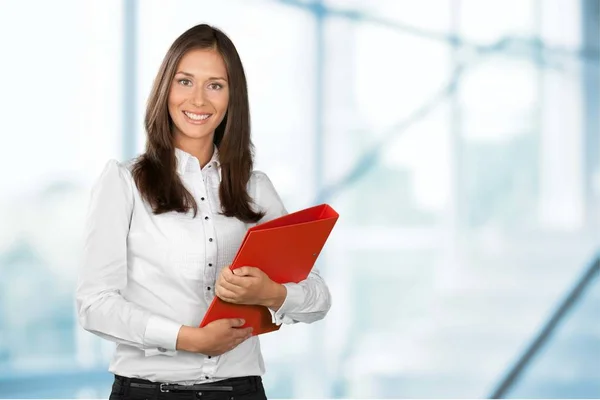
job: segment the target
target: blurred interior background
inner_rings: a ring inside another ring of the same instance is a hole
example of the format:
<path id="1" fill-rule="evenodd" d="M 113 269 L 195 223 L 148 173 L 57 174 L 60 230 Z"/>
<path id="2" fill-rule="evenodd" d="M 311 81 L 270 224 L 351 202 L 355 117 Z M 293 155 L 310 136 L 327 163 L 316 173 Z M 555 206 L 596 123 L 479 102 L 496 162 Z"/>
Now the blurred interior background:
<path id="1" fill-rule="evenodd" d="M 144 150 L 143 111 L 152 82 L 167 48 L 181 32 L 202 21 L 223 29 L 238 47 L 248 78 L 257 168 L 270 175 L 290 212 L 326 201 L 342 215 L 317 265 L 329 283 L 335 301 L 327 319 L 314 324 L 290 326 L 262 338 L 267 371 L 264 381 L 270 398 L 434 398 L 539 397 L 600 398 L 600 283 L 597 258 L 600 248 L 600 5 L 598 0 L 169 0 L 0 0 L 1 89 L 0 200 L 0 398 L 108 398 L 112 378 L 106 369 L 114 346 L 80 329 L 75 319 L 74 290 L 90 188 L 109 158 L 128 159 Z"/>

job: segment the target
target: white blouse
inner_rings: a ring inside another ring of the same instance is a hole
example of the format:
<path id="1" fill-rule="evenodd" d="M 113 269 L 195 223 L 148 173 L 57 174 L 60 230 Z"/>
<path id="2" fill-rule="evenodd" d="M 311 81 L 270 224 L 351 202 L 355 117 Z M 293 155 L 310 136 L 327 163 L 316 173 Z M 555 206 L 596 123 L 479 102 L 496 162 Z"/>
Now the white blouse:
<path id="1" fill-rule="evenodd" d="M 132 160 L 125 164 L 110 159 L 93 188 L 85 228 L 85 246 L 76 295 L 79 321 L 85 330 L 118 344 L 109 368 L 112 373 L 129 377 L 136 377 L 158 382 L 177 382 L 183 384 L 204 383 L 238 376 L 263 375 L 265 370 L 258 336 L 253 336 L 231 351 L 216 357 L 175 350 L 178 332 L 182 325 L 198 327 L 215 294 L 214 285 L 221 269 L 230 265 L 250 224 L 219 214 L 221 208 L 218 192 L 220 181 L 220 165 L 216 148 L 210 162 L 201 169 L 198 158 L 176 148 L 177 169 L 183 183 L 198 204 L 198 215 L 193 218 L 193 210 L 187 213 L 172 212 L 154 215 L 149 205 L 141 198 L 131 174 Z M 287 291 L 286 300 L 277 312 L 272 312 L 276 324 L 310 323 L 322 319 L 329 310 L 331 303 L 329 289 L 314 269 L 305 281 L 285 284 Z M 266 213 L 260 223 L 285 215 L 287 211 L 266 174 L 255 170 L 248 183 L 248 192 L 256 207 Z"/>

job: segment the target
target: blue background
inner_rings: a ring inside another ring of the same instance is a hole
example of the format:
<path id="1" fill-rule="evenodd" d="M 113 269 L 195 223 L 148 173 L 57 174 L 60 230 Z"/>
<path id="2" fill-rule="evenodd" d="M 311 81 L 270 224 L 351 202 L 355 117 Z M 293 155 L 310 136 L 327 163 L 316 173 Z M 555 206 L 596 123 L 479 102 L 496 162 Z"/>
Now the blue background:
<path id="1" fill-rule="evenodd" d="M 83 222 L 91 186 L 109 158 L 128 159 L 143 151 L 144 137 L 142 126 L 144 105 L 160 62 L 174 38 L 191 26 L 205 21 L 224 30 L 238 47 L 248 77 L 257 168 L 269 174 L 290 212 L 326 201 L 342 215 L 318 263 L 335 300 L 327 319 L 311 325 L 288 326 L 261 339 L 267 367 L 265 383 L 270 398 L 484 398 L 500 392 L 503 397 L 600 397 L 600 285 L 596 261 L 600 235 L 600 109 L 599 4 L 598 0 L 303 0 L 158 1 L 4 0 L 0 2 L 1 89 L 0 202 L 0 398 L 107 398 L 112 380 L 107 368 L 114 346 L 82 330 L 75 321 L 74 288 L 81 255 Z M 525 363 L 504 391 L 503 381 L 520 360 Z M 536 343 L 532 357 L 521 358 Z"/>

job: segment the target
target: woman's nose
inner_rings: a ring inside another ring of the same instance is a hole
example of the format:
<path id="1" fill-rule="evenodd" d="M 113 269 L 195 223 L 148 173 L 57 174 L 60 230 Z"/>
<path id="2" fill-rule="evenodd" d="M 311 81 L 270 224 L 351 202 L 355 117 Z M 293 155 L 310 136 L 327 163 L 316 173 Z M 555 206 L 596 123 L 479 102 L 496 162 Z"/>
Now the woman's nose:
<path id="1" fill-rule="evenodd" d="M 203 89 L 201 88 L 200 88 L 195 91 L 193 95 L 192 102 L 195 106 L 203 106 L 205 102 L 205 94 Z"/>

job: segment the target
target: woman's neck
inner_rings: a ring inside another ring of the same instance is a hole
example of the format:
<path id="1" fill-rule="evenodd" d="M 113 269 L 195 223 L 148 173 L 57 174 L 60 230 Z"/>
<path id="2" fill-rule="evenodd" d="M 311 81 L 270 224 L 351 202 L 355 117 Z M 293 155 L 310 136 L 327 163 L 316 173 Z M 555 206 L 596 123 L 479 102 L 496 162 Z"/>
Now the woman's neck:
<path id="1" fill-rule="evenodd" d="M 175 145 L 178 148 L 190 154 L 198 159 L 202 168 L 209 162 L 213 155 L 214 150 L 214 146 L 212 136 L 203 140 L 197 139 L 193 140 L 187 139 L 183 139 L 176 140 Z"/>

